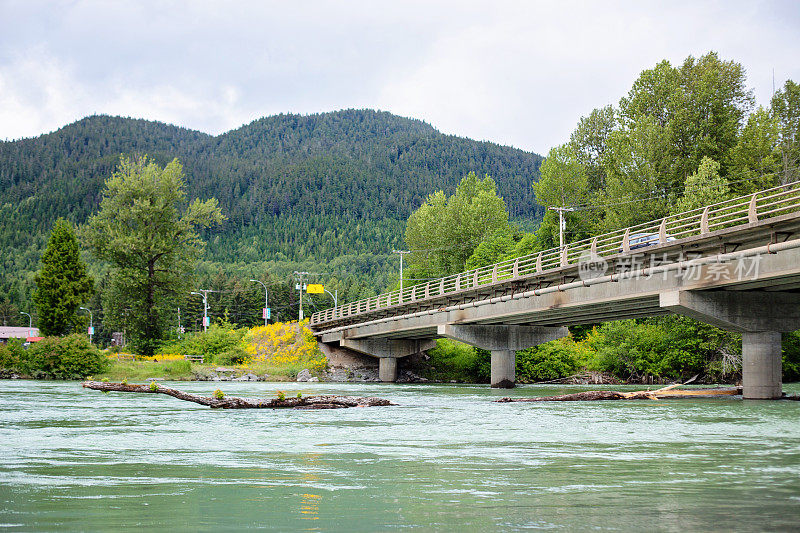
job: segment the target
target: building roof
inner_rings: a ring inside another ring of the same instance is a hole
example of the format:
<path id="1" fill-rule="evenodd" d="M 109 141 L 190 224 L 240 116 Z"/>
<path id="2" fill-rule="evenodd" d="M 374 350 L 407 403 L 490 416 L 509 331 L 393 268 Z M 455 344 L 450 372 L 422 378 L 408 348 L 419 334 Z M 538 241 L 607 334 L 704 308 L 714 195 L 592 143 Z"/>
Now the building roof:
<path id="1" fill-rule="evenodd" d="M 39 337 L 39 332 L 38 328 L 19 327 L 7 326 L 0 326 L 0 340 L 5 340 L 11 338 L 25 339 L 29 337 Z"/>

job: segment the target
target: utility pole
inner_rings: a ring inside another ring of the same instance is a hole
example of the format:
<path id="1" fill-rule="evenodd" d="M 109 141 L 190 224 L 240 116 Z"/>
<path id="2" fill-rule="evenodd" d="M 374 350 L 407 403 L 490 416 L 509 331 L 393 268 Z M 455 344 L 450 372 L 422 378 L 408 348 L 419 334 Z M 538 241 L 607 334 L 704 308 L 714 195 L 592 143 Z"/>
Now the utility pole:
<path id="1" fill-rule="evenodd" d="M 258 280 L 254 279 L 250 279 L 249 282 L 255 282 L 261 284 L 265 291 L 265 304 L 263 312 L 264 324 L 267 327 L 268 319 L 268 308 L 269 310 L 268 301 L 268 291 L 266 285 L 262 282 Z"/>
<path id="2" fill-rule="evenodd" d="M 400 293 L 402 298 L 403 286 L 403 255 L 411 253 L 411 251 L 405 250 L 393 250 L 392 253 L 400 255 Z"/>
<path id="3" fill-rule="evenodd" d="M 559 248 L 563 250 L 564 244 L 564 232 L 566 228 L 564 216 L 564 212 L 573 212 L 577 210 L 575 207 L 551 207 L 553 206 L 547 208 L 557 212 L 559 216 Z"/>
<path id="4" fill-rule="evenodd" d="M 309 275 L 309 272 L 301 272 L 295 271 L 294 274 L 297 278 L 299 282 L 296 287 L 300 294 L 299 301 L 299 323 L 303 320 L 302 296 L 305 289 L 305 277 Z"/>
<path id="5" fill-rule="evenodd" d="M 32 318 L 30 314 L 25 312 L 20 312 L 20 314 L 27 315 L 29 319 L 29 326 L 28 337 L 32 337 L 33 336 L 32 331 Z"/>
<path id="6" fill-rule="evenodd" d="M 90 339 L 90 343 L 92 342 L 93 334 L 94 334 L 93 321 L 93 316 L 92 311 L 87 308 L 83 307 L 80 307 L 80 309 L 85 310 L 90 313 L 90 324 L 88 332 Z"/>
<path id="7" fill-rule="evenodd" d="M 208 293 L 213 291 L 210 289 L 198 289 L 198 292 L 191 292 L 190 294 L 201 296 L 203 298 L 204 310 L 204 316 L 203 320 L 204 328 L 204 332 L 207 331 L 208 325 L 208 313 L 209 307 L 207 301 L 207 297 Z"/>

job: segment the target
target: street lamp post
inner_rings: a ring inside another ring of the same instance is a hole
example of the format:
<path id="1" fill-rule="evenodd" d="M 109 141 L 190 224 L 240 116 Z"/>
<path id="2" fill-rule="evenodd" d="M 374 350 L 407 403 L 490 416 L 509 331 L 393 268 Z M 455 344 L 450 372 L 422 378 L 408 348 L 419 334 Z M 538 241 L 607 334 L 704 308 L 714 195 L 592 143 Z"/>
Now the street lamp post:
<path id="1" fill-rule="evenodd" d="M 29 326 L 28 337 L 32 337 L 33 336 L 32 331 L 32 318 L 30 314 L 25 312 L 21 312 L 19 313 L 28 316 L 29 320 Z"/>
<path id="2" fill-rule="evenodd" d="M 403 256 L 406 254 L 411 253 L 411 251 L 403 250 L 394 250 L 391 252 L 400 255 L 400 297 L 402 300 L 403 286 Z"/>
<path id="3" fill-rule="evenodd" d="M 323 289 L 324 291 L 333 298 L 334 303 L 334 307 L 338 307 L 338 289 L 335 289 L 335 294 L 331 293 L 328 289 Z"/>
<path id="4" fill-rule="evenodd" d="M 268 323 L 268 319 L 267 315 L 269 306 L 268 305 L 268 290 L 265 284 L 259 280 L 253 279 L 248 280 L 251 282 L 255 282 L 261 284 L 265 291 L 265 295 L 264 318 L 264 323 L 266 327 Z"/>
<path id="5" fill-rule="evenodd" d="M 86 311 L 90 314 L 90 323 L 89 330 L 90 344 L 92 341 L 94 331 L 93 326 L 93 315 L 91 310 L 87 308 L 83 307 L 79 308 Z"/>
<path id="6" fill-rule="evenodd" d="M 195 292 L 193 291 L 189 294 L 201 296 L 203 298 L 204 310 L 203 325 L 204 323 L 204 332 L 207 331 L 208 325 L 208 314 L 207 316 L 208 309 L 207 296 L 208 290 L 201 290 L 199 290 L 203 292 Z"/>

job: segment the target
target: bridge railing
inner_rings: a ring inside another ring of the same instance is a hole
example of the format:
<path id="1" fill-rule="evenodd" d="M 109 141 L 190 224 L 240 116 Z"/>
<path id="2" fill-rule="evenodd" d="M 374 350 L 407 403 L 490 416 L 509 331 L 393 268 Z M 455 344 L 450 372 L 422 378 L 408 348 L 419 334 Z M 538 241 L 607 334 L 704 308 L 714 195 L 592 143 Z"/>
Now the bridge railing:
<path id="1" fill-rule="evenodd" d="M 624 254 L 657 244 L 663 244 L 709 233 L 726 228 L 749 224 L 797 211 L 800 206 L 800 181 L 713 204 L 707 206 L 567 244 L 562 248 L 551 249 L 411 286 L 315 313 L 311 317 L 312 324 L 365 313 L 379 309 L 450 294 L 516 278 L 548 273 L 576 263 L 586 257 L 607 257 Z"/>

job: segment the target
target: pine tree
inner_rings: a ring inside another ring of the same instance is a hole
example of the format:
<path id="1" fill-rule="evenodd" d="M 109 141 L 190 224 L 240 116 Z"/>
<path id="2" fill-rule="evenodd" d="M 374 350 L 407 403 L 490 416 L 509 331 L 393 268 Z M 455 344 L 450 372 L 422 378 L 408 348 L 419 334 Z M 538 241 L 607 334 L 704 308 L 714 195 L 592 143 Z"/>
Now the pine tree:
<path id="1" fill-rule="evenodd" d="M 35 277 L 37 288 L 33 296 L 38 313 L 38 322 L 41 332 L 46 335 L 64 335 L 75 330 L 82 321 L 77 315 L 78 307 L 89 299 L 94 290 L 94 280 L 86 273 L 86 267 L 80 256 L 80 252 L 73 228 L 69 222 L 59 218 L 54 225 L 41 260 L 41 266 Z"/>

